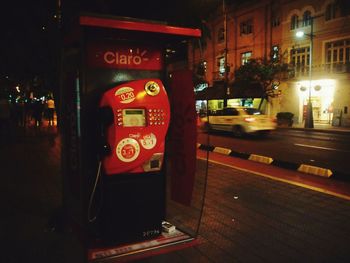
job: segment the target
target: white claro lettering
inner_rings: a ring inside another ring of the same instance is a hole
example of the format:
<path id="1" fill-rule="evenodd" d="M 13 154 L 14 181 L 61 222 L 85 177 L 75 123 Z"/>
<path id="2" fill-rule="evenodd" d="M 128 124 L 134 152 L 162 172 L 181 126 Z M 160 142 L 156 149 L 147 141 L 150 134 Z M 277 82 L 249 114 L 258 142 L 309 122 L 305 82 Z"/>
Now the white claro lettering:
<path id="1" fill-rule="evenodd" d="M 122 54 L 117 51 L 113 52 L 114 51 L 106 51 L 104 54 L 103 58 L 105 63 L 109 64 L 126 65 L 139 65 L 143 62 L 141 61 L 146 61 L 149 59 L 145 57 L 143 56 L 148 52 L 146 51 L 141 52 L 143 53 L 136 52 L 136 54 Z"/>

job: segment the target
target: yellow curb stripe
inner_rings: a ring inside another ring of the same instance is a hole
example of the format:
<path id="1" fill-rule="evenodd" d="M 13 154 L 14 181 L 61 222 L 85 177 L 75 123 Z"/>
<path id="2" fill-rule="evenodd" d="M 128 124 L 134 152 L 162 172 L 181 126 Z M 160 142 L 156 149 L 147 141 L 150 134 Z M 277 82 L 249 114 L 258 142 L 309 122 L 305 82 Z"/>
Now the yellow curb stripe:
<path id="1" fill-rule="evenodd" d="M 273 180 L 282 182 L 297 186 L 311 190 L 319 192 L 333 196 L 344 199 L 350 201 L 350 197 L 349 195 L 341 194 L 318 187 L 311 186 L 303 183 L 296 182 L 286 179 L 276 177 L 266 174 L 258 172 L 253 171 L 248 169 L 241 168 L 236 166 L 227 164 L 217 161 L 209 160 L 209 162 L 217 164 L 236 169 L 242 171 L 251 173 L 260 176 L 271 179 Z M 207 160 L 206 158 L 200 157 L 196 157 L 199 159 L 203 160 Z"/>
<path id="2" fill-rule="evenodd" d="M 215 147 L 213 151 L 214 152 L 226 155 L 229 155 L 231 153 L 231 149 L 229 149 L 221 147 Z"/>
<path id="3" fill-rule="evenodd" d="M 328 178 L 333 174 L 331 170 L 329 169 L 324 168 L 310 165 L 302 164 L 298 169 L 299 172 L 301 172 L 316 175 Z"/>
<path id="4" fill-rule="evenodd" d="M 271 164 L 273 161 L 274 160 L 270 157 L 263 156 L 254 154 L 250 154 L 249 158 L 247 159 L 249 160 L 262 163 L 267 164 Z"/>

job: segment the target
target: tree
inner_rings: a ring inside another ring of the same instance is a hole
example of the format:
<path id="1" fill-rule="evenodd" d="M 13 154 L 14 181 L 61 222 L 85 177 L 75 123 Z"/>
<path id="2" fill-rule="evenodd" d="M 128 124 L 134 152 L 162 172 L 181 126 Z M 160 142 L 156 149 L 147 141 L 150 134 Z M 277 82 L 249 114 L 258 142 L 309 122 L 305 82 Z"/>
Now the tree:
<path id="1" fill-rule="evenodd" d="M 195 86 L 207 82 L 206 75 L 206 63 L 203 59 L 202 54 L 202 48 L 205 48 L 207 44 L 207 40 L 211 40 L 211 32 L 209 27 L 206 21 L 205 20 L 201 20 L 201 34 L 202 32 L 200 39 L 194 39 L 192 42 L 192 49 L 193 61 L 195 61 L 194 57 L 195 53 L 195 49 L 198 49 L 200 53 L 200 61 L 196 64 L 193 65 L 193 81 Z"/>
<path id="2" fill-rule="evenodd" d="M 205 83 L 206 81 L 206 70 L 204 62 L 199 62 L 199 63 L 194 65 L 193 76 L 193 80 L 194 86 L 199 85 L 197 84 Z"/>
<path id="3" fill-rule="evenodd" d="M 265 98 L 268 102 L 271 98 L 276 96 L 276 92 L 282 79 L 286 77 L 289 70 L 288 64 L 272 61 L 268 61 L 261 59 L 250 59 L 249 61 L 234 71 L 234 77 L 235 75 L 234 85 L 241 87 L 248 87 L 257 86 L 261 89 L 262 93 L 261 101 L 259 105 L 259 109 L 261 108 L 262 104 Z"/>

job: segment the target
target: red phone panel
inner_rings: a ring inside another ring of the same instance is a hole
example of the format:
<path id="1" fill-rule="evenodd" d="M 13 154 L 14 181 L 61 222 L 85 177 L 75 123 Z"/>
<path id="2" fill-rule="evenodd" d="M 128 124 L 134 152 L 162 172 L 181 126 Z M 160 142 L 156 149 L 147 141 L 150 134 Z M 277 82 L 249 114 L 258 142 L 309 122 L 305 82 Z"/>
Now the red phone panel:
<path id="1" fill-rule="evenodd" d="M 125 83 L 117 86 L 104 93 L 101 99 L 100 106 L 107 106 L 112 108 L 114 117 L 114 123 L 107 128 L 107 140 L 111 148 L 111 154 L 105 157 L 102 162 L 105 173 L 110 175 L 128 172 L 131 173 L 153 171 L 157 171 L 161 169 L 163 161 L 165 138 L 169 126 L 170 118 L 170 107 L 166 91 L 162 83 L 159 79 L 143 79 Z"/>

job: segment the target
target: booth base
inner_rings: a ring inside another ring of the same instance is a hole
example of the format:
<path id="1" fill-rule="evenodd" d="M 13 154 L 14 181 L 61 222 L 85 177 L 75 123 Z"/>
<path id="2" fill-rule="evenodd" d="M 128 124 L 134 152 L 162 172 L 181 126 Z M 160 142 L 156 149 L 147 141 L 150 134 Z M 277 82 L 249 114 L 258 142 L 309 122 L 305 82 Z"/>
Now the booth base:
<path id="1" fill-rule="evenodd" d="M 197 239 L 177 229 L 170 233 L 162 232 L 162 234 L 156 238 L 150 240 L 134 243 L 121 245 L 113 247 L 93 248 L 88 249 L 88 262 L 102 262 L 111 263 L 118 262 L 122 262 L 134 260 L 148 257 L 163 254 L 182 249 L 190 247 L 198 244 Z"/>

